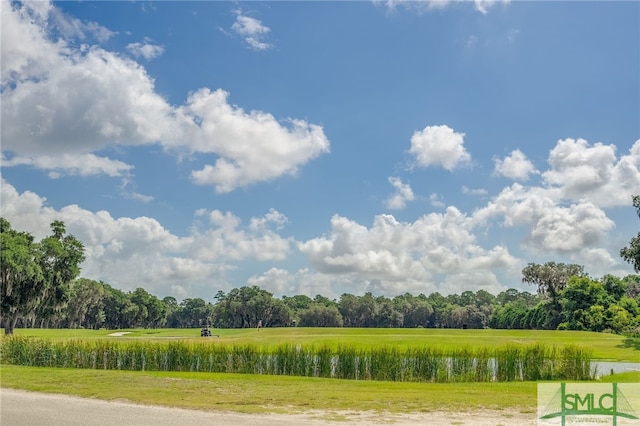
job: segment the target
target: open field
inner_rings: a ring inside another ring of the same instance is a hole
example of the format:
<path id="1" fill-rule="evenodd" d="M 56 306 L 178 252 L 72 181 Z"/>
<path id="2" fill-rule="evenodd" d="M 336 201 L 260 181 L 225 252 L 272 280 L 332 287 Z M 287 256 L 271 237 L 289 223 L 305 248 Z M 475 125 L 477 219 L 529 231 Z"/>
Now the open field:
<path id="1" fill-rule="evenodd" d="M 296 344 L 334 347 L 344 345 L 363 347 L 387 345 L 401 348 L 414 347 L 424 347 L 457 348 L 461 347 L 476 348 L 501 346 L 510 344 L 525 345 L 537 343 L 560 346 L 571 345 L 584 346 L 591 351 L 594 359 L 614 361 L 640 362 L 640 339 L 631 339 L 620 335 L 590 332 L 572 331 L 528 330 L 507 330 L 413 329 L 352 328 L 301 328 L 265 328 L 259 331 L 255 329 L 212 329 L 212 333 L 219 337 L 201 338 L 199 329 L 139 329 L 115 330 L 22 329 L 16 329 L 14 335 L 40 337 L 57 340 L 78 339 L 102 339 L 166 341 L 168 339 L 190 339 L 211 344 L 256 344 L 267 348 L 289 343 Z M 121 336 L 109 336 L 115 332 L 126 333 Z"/>
<path id="2" fill-rule="evenodd" d="M 220 412 L 235 412 L 250 415 L 281 414 L 303 414 L 327 421 L 355 421 L 364 415 L 388 423 L 398 422 L 398 416 L 420 416 L 447 413 L 465 413 L 472 418 L 479 413 L 500 420 L 496 424 L 509 424 L 510 420 L 530 419 L 535 424 L 537 382 L 428 383 L 352 380 L 243 374 L 131 371 L 50 368 L 2 365 L 0 371 L 1 387 L 79 396 L 109 401 L 127 401 L 135 403 Z M 73 340 L 133 342 L 182 340 L 205 345 L 254 345 L 270 347 L 286 344 L 369 347 L 385 345 L 401 348 L 432 346 L 447 348 L 475 348 L 539 343 L 553 346 L 578 345 L 589 348 L 596 359 L 640 362 L 640 342 L 622 336 L 589 332 L 489 330 L 421 329 L 370 329 L 282 328 L 270 329 L 211 330 L 218 337 L 200 338 L 200 329 L 116 330 L 124 335 L 112 336 L 113 330 L 74 330 L 18 329 L 16 335 L 43 338 L 56 341 Z M 640 371 L 603 377 L 600 381 L 640 383 Z"/>

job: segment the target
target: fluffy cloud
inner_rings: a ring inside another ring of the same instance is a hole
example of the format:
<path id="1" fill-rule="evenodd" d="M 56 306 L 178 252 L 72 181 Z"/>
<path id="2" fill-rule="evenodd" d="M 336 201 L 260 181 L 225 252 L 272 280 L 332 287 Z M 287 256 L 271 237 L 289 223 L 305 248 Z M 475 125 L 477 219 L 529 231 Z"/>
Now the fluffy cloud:
<path id="1" fill-rule="evenodd" d="M 409 152 L 414 155 L 418 165 L 423 167 L 434 166 L 440 166 L 450 171 L 456 168 L 470 163 L 471 157 L 464 147 L 464 134 L 456 132 L 444 124 L 439 126 L 427 126 L 421 131 L 415 131 L 411 139 L 411 147 Z"/>
<path id="2" fill-rule="evenodd" d="M 475 222 L 487 224 L 497 217 L 504 227 L 523 229 L 522 247 L 534 256 L 554 256 L 587 265 L 592 273 L 609 273 L 613 271 L 621 272 L 624 268 L 611 256 L 620 248 L 613 247 L 605 251 L 611 232 L 615 225 L 604 210 L 613 207 L 630 205 L 631 195 L 640 193 L 640 141 L 635 141 L 628 154 L 617 158 L 615 146 L 598 143 L 592 145 L 582 139 L 565 139 L 558 142 L 549 155 L 549 169 L 541 173 L 544 186 L 525 186 L 517 183 L 505 188 L 485 206 L 475 211 L 473 217 Z M 496 170 L 513 178 L 529 176 L 525 172 L 533 169 L 524 156 L 514 151 L 506 160 L 496 162 Z"/>
<path id="3" fill-rule="evenodd" d="M 31 232 L 38 240 L 49 234 L 49 224 L 55 220 L 64 221 L 68 231 L 82 241 L 86 250 L 86 260 L 82 266 L 82 275 L 97 280 L 102 280 L 124 290 L 132 290 L 140 286 L 161 297 L 165 295 L 183 296 L 197 292 L 214 294 L 216 289 L 208 289 L 213 279 L 220 286 L 230 288 L 225 279 L 225 272 L 235 268 L 238 262 L 249 260 L 265 261 L 283 259 L 290 252 L 290 240 L 282 237 L 270 229 L 272 224 L 277 228 L 286 222 L 286 217 L 273 209 L 261 218 L 253 218 L 248 226 L 242 227 L 240 219 L 230 213 L 199 211 L 198 215 L 209 219 L 206 224 L 197 224 L 189 235 L 177 236 L 161 225 L 157 220 L 148 217 L 126 218 L 115 218 L 105 211 L 92 212 L 75 205 L 69 205 L 57 210 L 47 206 L 45 198 L 28 191 L 21 193 L 3 179 L 0 188 L 0 195 L 3 202 L 3 216 L 17 229 Z"/>
<path id="4" fill-rule="evenodd" d="M 281 122 L 268 113 L 260 111 L 247 112 L 227 102 L 228 93 L 222 90 L 201 89 L 194 92 L 183 106 L 172 106 L 161 96 L 155 92 L 154 81 L 139 63 L 100 47 L 83 45 L 78 48 L 61 38 L 54 41 L 48 30 L 48 23 L 56 8 L 28 3 L 23 5 L 14 4 L 2 13 L 3 36 L 2 71 L 3 102 L 1 106 L 3 150 L 35 166 L 44 165 L 60 174 L 70 165 L 63 155 L 86 155 L 114 145 L 123 146 L 146 144 L 159 144 L 169 151 L 214 154 L 218 157 L 215 164 L 193 171 L 192 177 L 195 183 L 215 186 L 219 192 L 228 192 L 237 188 L 276 178 L 284 174 L 295 174 L 299 167 L 329 150 L 329 142 L 321 127 L 302 120 L 292 119 Z M 114 167 L 121 173 L 126 166 L 104 158 L 111 166 L 89 168 L 82 173 L 106 173 L 112 176 Z M 157 49 L 131 45 L 131 49 L 147 56 L 158 53 Z M 248 20 L 241 31 L 259 31 Z M 74 163 L 71 173 L 79 174 Z"/>
<path id="5" fill-rule="evenodd" d="M 74 50 L 51 43 L 35 24 L 20 22 L 20 26 L 27 28 L 30 34 L 38 34 L 41 48 L 26 56 L 31 68 L 23 73 L 21 68 L 8 69 L 9 78 L 3 80 L 3 86 L 10 86 L 3 92 L 2 113 L 3 124 L 2 129 L 3 149 L 23 155 L 83 154 L 101 149 L 112 144 L 131 145 L 159 142 L 170 129 L 171 108 L 162 97 L 155 93 L 153 81 L 142 67 L 132 61 L 97 47 L 84 47 L 80 50 Z M 16 40 L 4 40 L 9 56 L 20 43 Z M 53 57 L 49 52 L 57 52 Z"/>
<path id="6" fill-rule="evenodd" d="M 259 111 L 246 112 L 240 108 L 228 104 L 227 99 L 228 93 L 222 90 L 213 91 L 202 89 L 190 95 L 186 105 L 178 108 L 175 113 L 181 132 L 190 143 L 190 147 L 194 152 L 214 153 L 220 156 L 214 165 L 206 165 L 203 169 L 193 172 L 191 176 L 196 183 L 214 185 L 219 192 L 227 192 L 254 182 L 273 179 L 284 174 L 295 174 L 299 166 L 329 150 L 329 142 L 320 126 L 314 125 L 301 120 L 289 120 L 287 127 L 280 123 L 270 114 Z M 174 142 L 183 144 L 183 139 Z"/>
<path id="7" fill-rule="evenodd" d="M 319 295 L 332 299 L 338 300 L 342 294 L 348 293 L 360 295 L 369 292 L 375 295 L 384 295 L 388 297 L 392 297 L 409 292 L 416 295 L 421 293 L 428 294 L 440 290 L 431 283 L 409 279 L 403 281 L 393 282 L 383 281 L 379 279 L 366 279 L 355 273 L 337 274 L 324 273 L 310 270 L 306 268 L 293 272 L 277 268 L 273 268 L 260 275 L 255 275 L 246 280 L 249 286 L 255 285 L 271 292 L 276 296 L 306 295 L 312 298 Z M 454 291 L 459 293 L 459 289 Z"/>
<path id="8" fill-rule="evenodd" d="M 410 185 L 403 183 L 400 178 L 396 177 L 389 177 L 388 179 L 391 184 L 395 189 L 395 193 L 389 196 L 389 197 L 386 201 L 387 208 L 392 209 L 402 209 L 406 207 L 407 201 L 413 201 L 415 197 Z"/>
<path id="9" fill-rule="evenodd" d="M 562 197 L 571 200 L 588 200 L 601 207 L 628 205 L 631 195 L 640 193 L 640 140 L 636 141 L 627 154 L 617 159 L 615 146 L 598 143 L 591 145 L 584 139 L 565 139 L 559 141 L 549 155 L 549 160 L 550 169 L 542 174 L 543 179 L 548 185 L 559 189 Z"/>
<path id="10" fill-rule="evenodd" d="M 248 46 L 252 49 L 257 50 L 267 50 L 273 47 L 273 45 L 265 41 L 265 38 L 270 31 L 270 28 L 264 25 L 260 20 L 244 15 L 241 10 L 235 10 L 236 20 L 231 28 L 236 34 L 243 37 Z"/>
<path id="11" fill-rule="evenodd" d="M 339 215 L 332 218 L 330 235 L 299 243 L 299 248 L 320 273 L 358 276 L 359 280 L 380 281 L 379 290 L 385 293 L 406 288 L 412 283 L 421 283 L 436 288 L 441 284 L 435 276 L 444 275 L 455 282 L 458 275 L 462 281 L 467 274 L 484 275 L 484 279 L 472 284 L 480 288 L 489 287 L 493 289 L 498 287 L 494 271 L 517 268 L 522 264 L 503 246 L 496 246 L 488 250 L 480 246 L 473 233 L 474 220 L 450 206 L 443 215 L 434 213 L 422 217 L 412 223 L 400 223 L 391 215 L 376 215 L 372 228 L 368 228 Z"/>
<path id="12" fill-rule="evenodd" d="M 193 230 L 194 241 L 190 248 L 191 255 L 200 260 L 213 261 L 220 259 L 225 259 L 237 261 L 245 259 L 254 259 L 262 261 L 284 260 L 290 251 L 290 239 L 282 237 L 268 226 L 275 223 L 277 230 L 287 221 L 286 217 L 273 209 L 264 217 L 251 219 L 249 226 L 245 229 L 240 227 L 241 223 L 240 219 L 230 212 L 222 212 L 217 209 L 210 212 L 199 211 L 197 215 L 208 217 L 210 227 L 204 230 Z"/>
<path id="13" fill-rule="evenodd" d="M 538 216 L 532 224 L 528 243 L 530 247 L 543 252 L 549 251 L 559 253 L 577 251 L 584 247 L 591 247 L 602 242 L 607 232 L 614 227 L 613 221 L 609 219 L 603 211 L 590 202 L 584 202 L 565 207 L 556 206 L 534 213 Z"/>
<path id="14" fill-rule="evenodd" d="M 535 167 L 520 150 L 513 150 L 508 156 L 503 159 L 494 159 L 495 166 L 494 173 L 517 181 L 527 181 L 531 174 L 535 174 L 538 173 Z"/>
<path id="15" fill-rule="evenodd" d="M 527 236 L 523 242 L 533 253 L 544 254 L 554 253 L 558 255 L 566 255 L 584 248 L 592 248 L 603 241 L 607 232 L 613 228 L 614 224 L 599 207 L 592 203 L 587 201 L 572 204 L 566 207 L 560 205 L 560 191 L 543 188 L 528 188 L 518 184 L 514 184 L 510 187 L 506 188 L 485 207 L 474 212 L 474 221 L 483 222 L 492 217 L 502 217 L 503 225 L 509 227 L 522 227 L 527 230 Z"/>

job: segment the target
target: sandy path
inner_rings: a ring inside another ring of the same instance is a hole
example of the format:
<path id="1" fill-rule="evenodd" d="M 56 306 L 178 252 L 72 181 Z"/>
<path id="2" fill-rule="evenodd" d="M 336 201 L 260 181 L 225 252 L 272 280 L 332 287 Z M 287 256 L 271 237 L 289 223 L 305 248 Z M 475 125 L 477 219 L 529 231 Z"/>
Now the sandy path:
<path id="1" fill-rule="evenodd" d="M 399 425 L 431 425 L 435 426 L 454 425 L 535 425 L 535 414 L 509 413 L 493 412 L 487 411 L 461 414 L 440 412 L 405 415 L 347 412 L 310 412 L 306 414 L 286 415 L 276 414 L 254 415 L 224 412 L 213 412 L 140 405 L 124 402 L 112 402 L 54 394 L 47 394 L 2 388 L 0 392 L 0 423 L 4 426 L 92 426 L 151 425 L 155 426 L 194 425 L 213 425 L 220 426 L 243 425 L 259 426 L 282 425 Z"/>

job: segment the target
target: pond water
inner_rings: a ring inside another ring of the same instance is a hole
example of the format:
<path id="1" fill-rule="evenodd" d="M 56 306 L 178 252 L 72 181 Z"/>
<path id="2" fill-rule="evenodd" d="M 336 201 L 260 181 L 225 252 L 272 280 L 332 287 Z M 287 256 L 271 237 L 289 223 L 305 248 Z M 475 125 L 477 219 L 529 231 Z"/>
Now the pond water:
<path id="1" fill-rule="evenodd" d="M 596 368 L 596 377 L 599 377 L 612 374 L 612 373 L 619 373 L 635 371 L 640 371 L 640 362 L 636 363 L 632 362 L 618 362 L 596 361 L 592 361 L 592 368 Z"/>

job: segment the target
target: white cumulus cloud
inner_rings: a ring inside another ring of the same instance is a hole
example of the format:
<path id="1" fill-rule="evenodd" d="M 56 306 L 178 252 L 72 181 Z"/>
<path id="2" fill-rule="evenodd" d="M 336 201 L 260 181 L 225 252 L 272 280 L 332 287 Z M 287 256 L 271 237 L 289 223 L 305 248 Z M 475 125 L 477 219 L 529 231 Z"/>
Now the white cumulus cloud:
<path id="1" fill-rule="evenodd" d="M 213 91 L 202 89 L 190 95 L 186 105 L 176 109 L 176 115 L 182 133 L 187 139 L 193 152 L 216 153 L 221 157 L 212 165 L 207 165 L 202 169 L 193 172 L 191 176 L 196 183 L 214 185 L 219 192 L 227 192 L 257 181 L 269 180 L 285 174 L 295 174 L 300 166 L 321 154 L 329 151 L 329 142 L 320 126 L 292 119 L 285 124 L 280 123 L 270 114 L 259 111 L 246 112 L 240 108 L 229 104 L 227 100 L 228 93 L 222 90 Z M 181 144 L 183 140 L 175 141 Z"/>
<path id="2" fill-rule="evenodd" d="M 495 168 L 493 172 L 497 175 L 501 175 L 517 181 L 527 181 L 530 177 L 530 175 L 538 173 L 532 162 L 527 159 L 526 155 L 519 150 L 516 149 L 503 159 L 494 159 Z"/>
<path id="3" fill-rule="evenodd" d="M 481 247 L 474 234 L 474 221 L 452 206 L 443 214 L 430 213 L 411 223 L 398 222 L 392 215 L 377 215 L 372 226 L 368 228 L 344 217 L 336 215 L 331 219 L 331 231 L 329 235 L 309 240 L 298 244 L 300 250 L 321 273 L 351 276 L 356 276 L 361 280 L 379 281 L 386 292 L 403 288 L 417 282 L 437 288 L 442 284 L 435 275 L 446 275 L 450 280 L 481 271 L 486 279 L 467 284 L 481 288 L 486 287 L 495 290 L 499 285 L 494 273 L 499 270 L 511 270 L 520 266 L 521 262 L 510 254 L 507 248 L 500 245 L 487 249 Z"/>
<path id="4" fill-rule="evenodd" d="M 193 91 L 184 105 L 172 106 L 156 92 L 154 80 L 139 63 L 95 45 L 75 45 L 52 35 L 48 24 L 57 9 L 47 3 L 36 9 L 32 3 L 16 3 L 3 8 L 2 93 L 2 147 L 5 159 L 16 158 L 14 162 L 2 163 L 6 166 L 24 164 L 54 170 L 53 175 L 74 174 L 122 174 L 128 166 L 105 158 L 100 166 L 80 168 L 68 160 L 69 156 L 90 155 L 107 147 L 158 144 L 174 154 L 215 154 L 217 161 L 191 173 L 194 183 L 214 186 L 218 192 L 227 192 L 284 175 L 294 175 L 303 164 L 329 151 L 329 141 L 320 126 L 295 118 L 277 119 L 266 111 L 246 111 L 228 102 L 229 92 L 203 88 Z M 261 24 L 250 19 L 241 21 L 237 28 L 241 33 L 258 35 L 267 32 Z M 147 43 L 143 45 L 130 44 L 129 49 L 148 58 L 160 53 L 159 47 Z"/>
<path id="5" fill-rule="evenodd" d="M 617 158 L 615 145 L 606 145 L 602 143 L 596 143 L 592 145 L 584 139 L 566 139 L 558 141 L 555 147 L 551 150 L 548 161 L 550 166 L 549 170 L 541 174 L 547 184 L 560 190 L 563 198 L 571 200 L 579 200 L 586 199 L 601 207 L 619 206 L 628 204 L 631 195 L 640 193 L 640 140 L 636 141 L 627 154 Z"/>
<path id="6" fill-rule="evenodd" d="M 466 165 L 470 163 L 471 157 L 464 147 L 464 133 L 459 133 L 444 124 L 437 126 L 427 126 L 423 130 L 414 132 L 411 141 L 411 147 L 409 151 L 415 158 L 418 165 L 423 167 L 436 166 L 440 166 L 450 171 L 458 167 Z"/>
<path id="7" fill-rule="evenodd" d="M 50 233 L 49 224 L 55 220 L 63 220 L 68 232 L 77 237 L 85 246 L 86 259 L 82 265 L 82 276 L 104 281 L 126 291 L 141 287 L 160 297 L 168 295 L 181 296 L 188 294 L 209 292 L 213 295 L 217 289 L 233 287 L 225 279 L 225 272 L 236 268 L 238 263 L 247 260 L 270 261 L 285 258 L 291 249 L 291 240 L 279 235 L 267 226 L 254 225 L 242 226 L 241 220 L 230 212 L 224 213 L 217 210 L 197 212 L 200 217 L 208 217 L 207 224 L 196 224 L 189 235 L 177 236 L 164 227 L 155 219 L 142 216 L 134 218 L 124 217 L 116 218 L 106 211 L 93 212 L 76 205 L 68 205 L 58 210 L 48 206 L 45 198 L 29 191 L 19 192 L 2 178 L 0 186 L 0 196 L 3 205 L 2 214 L 16 229 L 32 233 L 39 240 Z M 281 223 L 287 221 L 285 216 L 272 209 L 263 218 L 252 218 L 250 224 Z M 213 282 L 218 287 L 209 289 Z"/>

